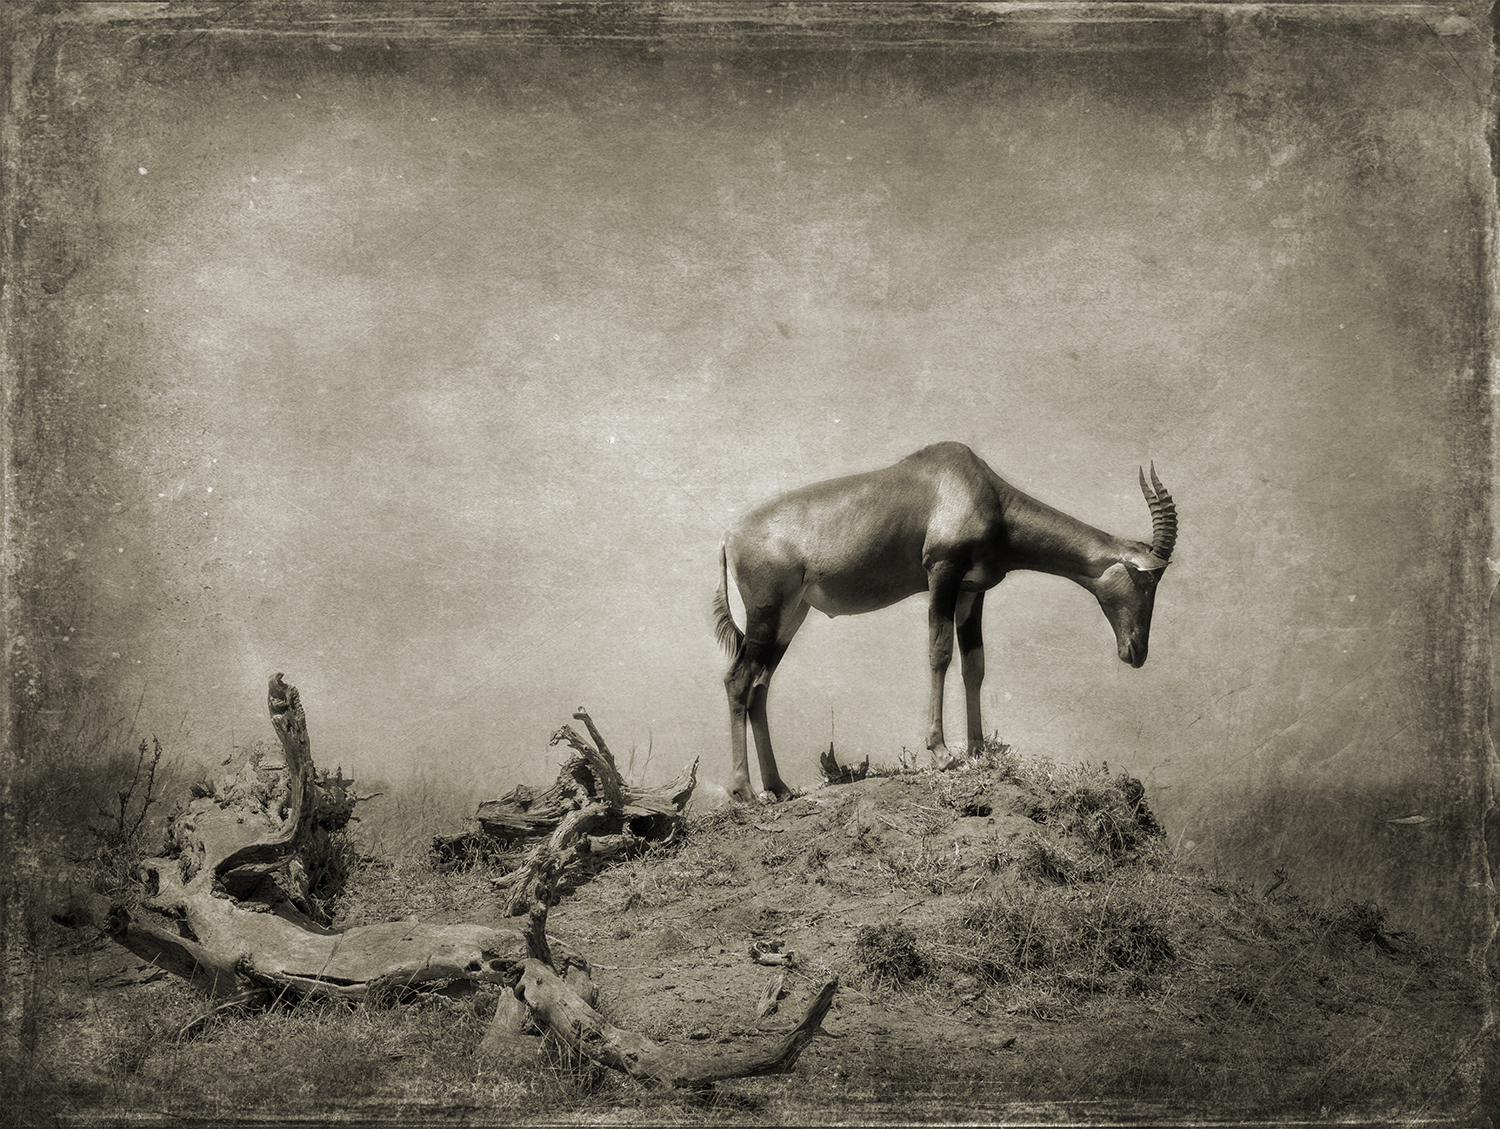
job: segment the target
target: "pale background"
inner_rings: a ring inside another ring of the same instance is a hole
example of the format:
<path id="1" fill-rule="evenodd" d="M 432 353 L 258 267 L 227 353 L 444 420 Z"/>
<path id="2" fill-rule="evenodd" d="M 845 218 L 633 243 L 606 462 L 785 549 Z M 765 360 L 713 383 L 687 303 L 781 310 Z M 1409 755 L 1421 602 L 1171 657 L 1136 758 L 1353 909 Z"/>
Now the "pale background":
<path id="1" fill-rule="evenodd" d="M 664 778 L 698 756 L 705 779 L 728 781 L 727 718 L 709 612 L 721 533 L 740 511 L 786 487 L 884 465 L 938 439 L 962 440 L 1025 491 L 1113 534 L 1150 536 L 1136 468 L 1153 459 L 1181 514 L 1180 544 L 1159 591 L 1149 664 L 1127 669 L 1091 596 L 1060 579 L 1017 574 L 987 601 L 986 726 L 1025 752 L 1108 763 L 1141 777 L 1173 840 L 1219 871 L 1264 880 L 1279 866 L 1302 892 L 1382 899 L 1403 927 L 1442 931 L 1463 917 L 1474 815 L 1478 650 L 1490 470 L 1480 250 L 1490 219 L 1480 30 L 1453 20 L 1404 32 L 1334 29 L 1300 41 L 1242 26 L 1170 51 L 762 50 L 734 42 L 571 46 L 212 33 L 145 38 L 84 24 L 44 42 L 24 118 L 31 162 L 16 430 L 24 625 L 19 674 L 54 727 L 72 706 L 55 688 L 143 703 L 137 727 L 208 761 L 269 734 L 263 687 L 275 670 L 301 689 L 319 763 L 398 782 L 413 774 L 472 782 L 474 803 L 552 774 L 546 738 L 583 703 L 615 748 Z M 789 783 L 813 786 L 819 747 L 887 763 L 923 742 L 926 613 L 920 600 L 859 619 L 809 619 L 773 685 L 772 723 Z"/>

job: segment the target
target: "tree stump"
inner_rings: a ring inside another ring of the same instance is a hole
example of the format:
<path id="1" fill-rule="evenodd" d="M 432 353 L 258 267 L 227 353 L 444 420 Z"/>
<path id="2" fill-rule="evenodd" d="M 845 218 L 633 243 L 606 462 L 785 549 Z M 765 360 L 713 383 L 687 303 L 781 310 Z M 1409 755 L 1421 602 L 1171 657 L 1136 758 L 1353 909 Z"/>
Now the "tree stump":
<path id="1" fill-rule="evenodd" d="M 222 860 L 243 849 L 278 861 L 270 868 L 256 864 L 252 856 L 224 867 L 216 862 L 219 882 L 229 894 L 268 902 L 283 901 L 322 926 L 330 923 L 329 904 L 342 890 L 349 860 L 343 834 L 354 816 L 355 805 L 376 795 L 356 793 L 353 780 L 343 778 L 341 767 L 334 774 L 314 769 L 309 785 L 295 779 L 287 765 L 253 748 L 215 777 L 193 786 L 189 799 L 177 804 L 166 825 L 166 854 L 178 861 L 180 876 L 186 882 L 202 870 L 208 859 Z M 296 851 L 284 852 L 276 842 L 286 828 L 289 805 L 302 796 L 299 818 L 307 823 L 299 830 Z"/>
<path id="2" fill-rule="evenodd" d="M 869 759 L 868 754 L 859 766 L 841 766 L 837 759 L 833 745 L 831 741 L 827 751 L 820 753 L 820 766 L 826 783 L 831 784 L 853 783 L 865 779 L 869 769 Z"/>

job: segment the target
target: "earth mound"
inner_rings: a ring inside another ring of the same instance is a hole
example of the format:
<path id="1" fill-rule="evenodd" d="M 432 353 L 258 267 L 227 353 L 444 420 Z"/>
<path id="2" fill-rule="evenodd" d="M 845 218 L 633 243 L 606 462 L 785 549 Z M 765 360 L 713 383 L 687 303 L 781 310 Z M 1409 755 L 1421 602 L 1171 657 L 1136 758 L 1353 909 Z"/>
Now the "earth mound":
<path id="1" fill-rule="evenodd" d="M 1138 781 L 1103 767 L 1026 762 L 994 743 L 956 771 L 905 772 L 827 786 L 777 805 L 725 807 L 695 820 L 682 842 L 609 870 L 553 908 L 549 927 L 591 955 L 612 1021 L 658 1038 L 734 1042 L 775 1033 L 788 1023 L 765 1002 L 773 996 L 794 1017 L 830 974 L 844 983 L 824 1031 L 797 1067 L 802 1114 L 837 1106 L 846 1118 L 966 1118 L 1036 1102 L 1067 1115 L 1074 1100 L 1126 1112 L 1139 1107 L 1273 1113 L 1451 1108 L 1461 1099 L 1467 1047 L 1478 1024 L 1477 998 L 1466 977 L 1409 939 L 1386 931 L 1379 907 L 1353 904 L 1321 909 L 1188 872 L 1177 865 Z M 748 1088 L 789 1085 L 745 1079 Z"/>

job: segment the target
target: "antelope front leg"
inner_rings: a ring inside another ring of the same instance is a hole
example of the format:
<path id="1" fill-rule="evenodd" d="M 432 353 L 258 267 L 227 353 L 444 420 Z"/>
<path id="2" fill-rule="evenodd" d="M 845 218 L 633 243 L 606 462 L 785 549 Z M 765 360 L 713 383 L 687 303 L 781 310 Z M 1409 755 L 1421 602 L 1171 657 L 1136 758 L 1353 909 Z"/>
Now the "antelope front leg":
<path id="1" fill-rule="evenodd" d="M 943 702 L 946 673 L 952 657 L 955 612 L 959 594 L 959 583 L 963 570 L 952 562 L 942 561 L 929 568 L 929 661 L 931 673 L 927 745 L 939 770 L 950 768 L 956 760 L 949 752 L 944 739 L 943 718 Z"/>
<path id="2" fill-rule="evenodd" d="M 965 693 L 967 733 L 967 753 L 972 756 L 983 746 L 984 737 L 981 716 L 980 691 L 985 672 L 981 622 L 984 592 L 961 593 L 956 606 L 955 618 L 957 641 L 960 654 L 962 677 Z"/>

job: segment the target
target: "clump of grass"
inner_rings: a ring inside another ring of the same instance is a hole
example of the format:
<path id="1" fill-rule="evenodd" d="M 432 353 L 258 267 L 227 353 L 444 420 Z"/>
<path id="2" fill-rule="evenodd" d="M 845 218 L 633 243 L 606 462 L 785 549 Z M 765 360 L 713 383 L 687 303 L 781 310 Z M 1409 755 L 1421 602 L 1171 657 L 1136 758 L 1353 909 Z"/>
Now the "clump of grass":
<path id="1" fill-rule="evenodd" d="M 395 1008 L 313 1000 L 285 1001 L 260 1014 L 228 1017 L 207 1027 L 202 1035 L 177 1049 L 176 1056 L 192 1063 L 191 1074 L 205 1090 L 197 1101 L 219 1106 L 226 1112 L 280 1107 L 290 1094 L 314 1108 L 398 1090 L 402 1077 L 420 1075 L 454 1090 L 464 1085 L 469 1054 L 483 1033 L 483 1021 L 474 1005 L 434 997 L 418 1005 Z M 170 1056 L 162 1056 L 142 1069 L 147 1080 L 175 1066 Z"/>
<path id="2" fill-rule="evenodd" d="M 487 833 L 474 820 L 474 825 L 457 837 L 434 836 L 426 858 L 433 870 L 462 872 L 495 867 L 509 868 L 514 865 L 520 852 L 513 842 L 500 839 Z"/>
<path id="3" fill-rule="evenodd" d="M 366 861 L 347 829 L 332 830 L 315 824 L 304 852 L 309 884 L 309 894 L 315 906 L 326 920 L 332 919 L 353 875 Z"/>
<path id="4" fill-rule="evenodd" d="M 774 869 L 779 869 L 787 863 L 792 857 L 791 849 L 786 846 L 784 837 L 779 837 L 772 835 L 767 835 L 762 838 L 760 861 L 763 867 Z"/>
<path id="5" fill-rule="evenodd" d="M 1058 842 L 1039 834 L 1032 834 L 1025 839 L 1014 853 L 1022 876 L 1056 885 L 1071 885 L 1099 880 L 1112 868 L 1109 860 L 1096 854 L 1083 854 L 1071 851 Z"/>
<path id="6" fill-rule="evenodd" d="M 1023 767 L 1027 762 L 1019 756 L 1011 745 L 1001 741 L 997 733 L 986 738 L 978 748 L 965 751 L 967 762 L 974 767 L 998 772 L 1005 778 L 1019 780 Z"/>
<path id="7" fill-rule="evenodd" d="M 684 820 L 684 837 L 689 838 L 695 835 L 710 836 L 730 826 L 742 826 L 754 823 L 760 816 L 757 806 L 734 802 L 727 802 L 716 808 L 701 812 L 690 812 Z"/>
<path id="8" fill-rule="evenodd" d="M 610 888 L 624 911 L 668 905 L 704 887 L 741 886 L 747 880 L 742 873 L 742 858 L 723 851 L 700 839 L 689 838 L 668 844 L 651 843 L 643 853 L 624 860 L 612 867 Z"/>
<path id="9" fill-rule="evenodd" d="M 742 861 L 739 856 L 721 850 L 703 841 L 691 841 L 677 846 L 647 851 L 641 858 L 648 867 L 656 867 L 662 871 L 663 883 L 674 895 L 689 893 L 706 886 L 740 886 L 745 881 L 741 873 Z"/>
<path id="10" fill-rule="evenodd" d="M 894 888 L 918 888 L 940 895 L 957 881 L 960 868 L 953 854 L 933 848 L 931 840 L 953 822 L 952 812 L 922 805 L 903 804 L 897 820 L 884 819 L 887 824 L 917 840 L 916 848 L 902 848 L 886 858 L 882 864 Z"/>
<path id="11" fill-rule="evenodd" d="M 536 1092 L 542 1097 L 544 1108 L 583 1103 L 593 1099 L 608 1098 L 620 1094 L 627 1084 L 621 1074 L 604 1066 L 582 1054 L 574 1047 L 549 1032 L 543 1036 L 542 1060 L 533 1082 Z"/>
<path id="12" fill-rule="evenodd" d="M 907 927 L 896 924 L 862 925 L 856 934 L 853 956 L 855 962 L 873 985 L 881 988 L 896 987 L 918 979 L 927 971 L 927 963 L 919 950 L 915 933 Z"/>
<path id="13" fill-rule="evenodd" d="M 1112 992 L 1142 987 L 1150 974 L 1172 964 L 1178 949 L 1160 900 L 1138 884 L 1113 883 L 1102 889 L 1049 889 L 1020 884 L 1002 886 L 995 894 L 968 906 L 939 928 L 940 954 L 951 966 L 1011 988 L 1018 996 L 1050 997 L 1081 993 Z"/>
<path id="14" fill-rule="evenodd" d="M 921 758 L 909 748 L 903 746 L 898 755 L 896 763 L 884 762 L 872 763 L 867 770 L 866 778 L 896 777 L 916 774 L 922 771 L 924 767 L 930 767 L 930 759 L 924 764 Z"/>
<path id="15" fill-rule="evenodd" d="M 1044 756 L 1020 756 L 1012 746 L 991 735 L 979 747 L 966 753 L 961 768 L 991 773 L 1043 798 L 1029 814 L 1037 821 L 1050 824 L 1061 834 L 1077 837 L 1108 858 L 1123 862 L 1154 860 L 1160 852 L 1153 849 L 1163 840 L 1163 831 L 1146 803 L 1144 785 L 1126 773 L 1112 774 L 1106 764 L 1075 763 L 1066 765 Z M 966 773 L 944 776 L 933 786 L 939 803 L 964 815 L 990 814 L 986 806 L 975 806 L 983 797 L 983 786 L 976 786 Z"/>
<path id="16" fill-rule="evenodd" d="M 1348 900 L 1337 905 L 1325 915 L 1327 922 L 1327 938 L 1332 946 L 1356 947 L 1372 944 L 1388 949 L 1393 947 L 1385 928 L 1385 909 L 1376 903 Z"/>
<path id="17" fill-rule="evenodd" d="M 1144 785 L 1126 773 L 1111 774 L 1107 763 L 1063 766 L 1047 758 L 1016 758 L 1008 746 L 998 744 L 986 754 L 1005 777 L 1043 797 L 1030 815 L 1061 833 L 1078 838 L 1103 857 L 1115 863 L 1160 862 L 1164 856 L 1164 833 L 1146 803 Z"/>

